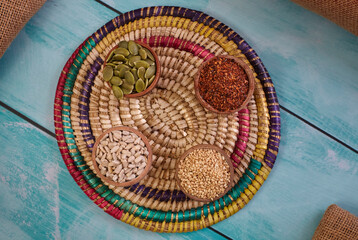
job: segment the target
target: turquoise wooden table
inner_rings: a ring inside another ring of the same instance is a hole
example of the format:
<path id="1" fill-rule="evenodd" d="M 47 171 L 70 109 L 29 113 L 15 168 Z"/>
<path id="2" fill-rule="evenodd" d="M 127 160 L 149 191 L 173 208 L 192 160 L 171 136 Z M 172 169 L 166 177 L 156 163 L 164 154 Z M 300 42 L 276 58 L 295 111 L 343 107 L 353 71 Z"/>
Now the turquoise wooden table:
<path id="1" fill-rule="evenodd" d="M 2 148 L 0 156 L 0 202 L 1 206 L 0 223 L 1 239 L 111 239 L 115 238 L 130 239 L 310 239 L 326 208 L 331 204 L 335 203 L 356 215 L 358 215 L 358 63 L 358 38 L 325 19 L 298 6 L 287 0 L 220 0 L 178 1 L 156 0 L 150 1 L 150 5 L 176 5 L 202 11 L 220 20 L 238 32 L 256 51 L 270 73 L 276 88 L 281 108 L 282 126 L 282 139 L 277 161 L 267 180 L 247 206 L 231 217 L 210 227 L 196 232 L 175 234 L 153 233 L 138 229 L 117 220 L 106 214 L 89 199 L 74 182 L 63 162 L 54 136 L 53 115 L 53 100 L 59 75 L 67 60 L 80 43 L 104 24 L 119 14 L 148 5 L 148 1 L 127 1 L 117 0 L 95 1 L 49 0 L 43 7 L 28 23 L 15 40 L 0 61 L 0 140 Z"/>

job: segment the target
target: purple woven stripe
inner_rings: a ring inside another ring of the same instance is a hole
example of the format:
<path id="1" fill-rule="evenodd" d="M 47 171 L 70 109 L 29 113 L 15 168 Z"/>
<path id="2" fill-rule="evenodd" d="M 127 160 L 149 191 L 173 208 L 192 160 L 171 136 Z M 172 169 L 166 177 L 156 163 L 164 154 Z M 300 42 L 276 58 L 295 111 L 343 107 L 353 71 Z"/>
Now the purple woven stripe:
<path id="1" fill-rule="evenodd" d="M 110 21 L 105 25 L 108 31 L 111 32 L 115 30 L 116 28 L 113 23 L 113 21 Z"/>
<path id="2" fill-rule="evenodd" d="M 89 117 L 88 111 L 89 109 L 88 104 L 89 106 L 89 99 L 93 84 L 93 81 L 99 70 L 103 61 L 99 56 L 94 62 L 91 67 L 91 71 L 88 71 L 86 78 L 85 77 L 86 80 L 83 84 L 83 89 L 81 92 L 82 97 L 80 98 L 81 102 L 79 103 L 79 107 L 80 119 L 85 121 L 89 123 L 90 122 Z M 93 143 L 89 143 L 89 141 L 94 142 L 95 140 L 93 135 L 92 132 L 90 124 L 84 123 L 80 120 L 81 132 L 83 133 L 83 137 L 89 150 L 91 151 L 93 147 Z M 80 103 L 83 102 L 84 104 Z"/>

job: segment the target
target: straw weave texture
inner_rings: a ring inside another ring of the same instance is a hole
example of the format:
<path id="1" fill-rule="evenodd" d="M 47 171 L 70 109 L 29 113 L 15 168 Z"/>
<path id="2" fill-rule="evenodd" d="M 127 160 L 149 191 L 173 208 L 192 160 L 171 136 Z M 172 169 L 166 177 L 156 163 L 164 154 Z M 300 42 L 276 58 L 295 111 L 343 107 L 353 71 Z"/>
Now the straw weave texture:
<path id="1" fill-rule="evenodd" d="M 97 205 L 113 217 L 138 228 L 156 232 L 183 232 L 194 231 L 210 226 L 231 216 L 244 207 L 253 197 L 267 178 L 275 162 L 280 140 L 280 110 L 273 84 L 267 71 L 253 49 L 234 31 L 219 21 L 201 12 L 179 7 L 160 6 L 138 9 L 121 15 L 110 21 L 89 37 L 75 50 L 61 73 L 55 97 L 54 112 L 54 121 L 57 141 L 66 166 L 76 182 L 88 197 Z M 105 130 L 116 126 L 128 126 L 138 129 L 148 138 L 153 150 L 153 165 L 147 176 L 138 183 L 128 187 L 115 187 L 101 181 L 94 170 L 91 158 L 92 147 L 97 137 Z M 247 107 L 234 114 L 223 116 L 209 112 L 202 107 L 195 97 L 193 79 L 201 63 L 217 55 L 226 54 L 242 58 L 250 67 L 254 73 L 256 83 L 254 95 Z M 176 160 L 185 150 L 197 144 L 212 144 L 218 146 L 229 154 L 235 169 L 234 186 L 225 196 L 218 200 L 205 203 L 191 200 L 178 188 L 174 177 Z M 122 40 L 137 40 L 148 44 L 157 53 L 162 69 L 156 89 L 141 98 L 117 100 L 107 82 L 103 80 L 103 64 L 109 51 Z"/>
<path id="2" fill-rule="evenodd" d="M 320 15 L 324 16 L 354 34 L 358 36 L 358 0 L 293 0 L 293 1 L 309 10 L 313 11 Z"/>
<path id="3" fill-rule="evenodd" d="M 16 0 L 1 0 L 0 3 L 0 58 L 2 57 L 6 50 L 10 45 L 13 40 L 31 17 L 37 12 L 46 1 L 47 0 L 22 0 L 24 1 Z"/>
<path id="4" fill-rule="evenodd" d="M 313 236 L 313 240 L 328 240 L 326 239 L 333 240 L 345 240 L 358 239 L 358 217 L 357 217 L 345 210 L 341 208 L 334 204 L 329 206 L 326 211 L 324 215 Z"/>

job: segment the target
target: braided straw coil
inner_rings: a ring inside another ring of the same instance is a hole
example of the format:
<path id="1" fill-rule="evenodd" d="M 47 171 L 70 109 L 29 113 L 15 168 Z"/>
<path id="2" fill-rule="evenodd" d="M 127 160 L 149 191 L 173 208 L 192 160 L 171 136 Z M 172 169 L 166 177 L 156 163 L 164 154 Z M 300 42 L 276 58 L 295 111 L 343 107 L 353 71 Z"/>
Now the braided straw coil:
<path id="1" fill-rule="evenodd" d="M 182 232 L 193 231 L 207 227 L 225 219 L 237 212 L 249 202 L 266 179 L 275 162 L 280 140 L 280 115 L 278 102 L 271 78 L 256 53 L 239 35 L 219 21 L 201 12 L 179 7 L 161 7 L 144 8 L 128 12 L 113 19 L 84 41 L 76 50 L 66 64 L 61 74 L 57 88 L 55 99 L 54 119 L 58 144 L 65 163 L 72 177 L 90 199 L 107 213 L 122 221 L 142 229 L 158 232 Z M 153 152 L 152 167 L 147 176 L 138 183 L 128 187 L 117 187 L 104 184 L 94 171 L 91 160 L 91 153 L 95 141 L 104 131 L 117 126 L 127 126 L 139 130 L 149 139 Z M 246 108 L 230 115 L 221 115 L 205 110 L 195 97 L 193 78 L 200 64 L 216 55 L 231 55 L 241 58 L 249 65 L 255 75 L 255 91 Z M 175 180 L 175 164 L 180 155 L 193 146 L 200 144 L 213 144 L 224 150 L 231 158 L 234 169 L 234 187 L 223 197 L 215 201 L 207 203 L 191 200 L 178 187 Z M 110 50 L 122 40 L 136 40 L 146 43 L 156 51 L 161 64 L 161 75 L 156 87 L 149 93 L 140 98 L 125 98 L 119 101 L 115 97 L 108 83 L 103 81 L 102 71 L 104 60 Z"/>

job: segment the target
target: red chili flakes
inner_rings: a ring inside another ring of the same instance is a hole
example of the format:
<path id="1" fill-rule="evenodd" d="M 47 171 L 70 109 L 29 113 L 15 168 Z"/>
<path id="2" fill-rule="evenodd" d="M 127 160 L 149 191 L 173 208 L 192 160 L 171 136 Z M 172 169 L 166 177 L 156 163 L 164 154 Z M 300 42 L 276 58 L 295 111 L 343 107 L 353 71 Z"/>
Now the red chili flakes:
<path id="1" fill-rule="evenodd" d="M 214 108 L 223 112 L 236 109 L 240 107 L 247 97 L 249 89 L 249 84 L 248 77 L 244 69 L 232 59 L 224 58 L 219 57 L 211 61 L 201 69 L 199 83 L 198 85 L 200 94 L 204 100 Z"/>

